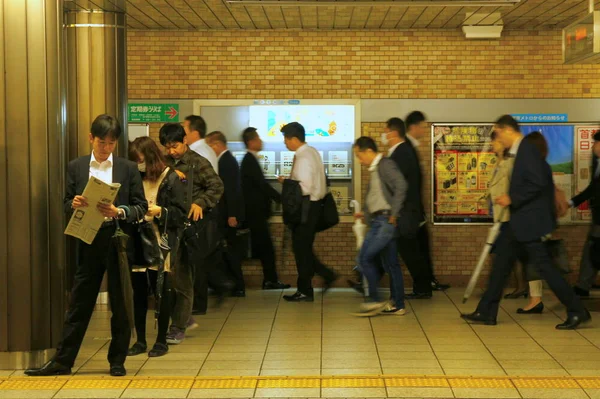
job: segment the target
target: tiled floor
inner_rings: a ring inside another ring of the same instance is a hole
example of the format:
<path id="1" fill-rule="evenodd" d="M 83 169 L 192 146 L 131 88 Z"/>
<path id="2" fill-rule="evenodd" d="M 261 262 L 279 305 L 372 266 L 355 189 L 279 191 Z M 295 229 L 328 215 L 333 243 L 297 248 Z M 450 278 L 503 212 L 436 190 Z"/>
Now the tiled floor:
<path id="1" fill-rule="evenodd" d="M 461 304 L 463 289 L 452 289 L 445 293 L 435 293 L 433 300 L 409 302 L 406 316 L 384 315 L 372 318 L 359 318 L 349 315 L 361 304 L 361 298 L 351 290 L 334 289 L 324 297 L 318 294 L 314 303 L 286 303 L 281 292 L 249 291 L 246 298 L 230 299 L 219 309 L 212 309 L 207 316 L 196 317 L 201 327 L 190 332 L 183 344 L 171 347 L 168 356 L 150 360 L 144 355 L 127 359 L 128 376 L 147 377 L 177 377 L 182 382 L 181 377 L 236 376 L 340 376 L 347 375 L 374 376 L 385 375 L 408 376 L 472 376 L 499 377 L 516 376 L 569 377 L 600 377 L 600 313 L 592 313 L 593 322 L 578 331 L 558 332 L 553 328 L 564 316 L 563 309 L 549 293 L 545 296 L 546 311 L 541 315 L 516 315 L 516 308 L 524 305 L 526 300 L 504 300 L 497 326 L 472 326 L 459 319 L 460 312 L 473 311 L 477 298 Z M 600 398 L 600 386 L 581 387 L 573 380 L 573 388 L 532 388 L 516 386 L 506 378 L 507 386 L 487 388 L 481 385 L 477 388 L 455 385 L 433 387 L 377 385 L 373 387 L 305 387 L 265 387 L 229 389 L 193 389 L 191 384 L 167 389 L 105 388 L 97 396 L 98 390 L 73 389 L 20 391 L 0 389 L 0 398 L 12 397 L 19 392 L 30 397 L 282 397 L 298 396 L 307 397 L 433 397 Z M 79 378 L 107 376 L 106 356 L 110 334 L 109 312 L 97 312 L 92 320 L 74 371 Z M 150 346 L 154 337 L 154 322 L 149 313 L 148 328 Z M 22 376 L 22 371 L 0 371 L 0 378 Z"/>

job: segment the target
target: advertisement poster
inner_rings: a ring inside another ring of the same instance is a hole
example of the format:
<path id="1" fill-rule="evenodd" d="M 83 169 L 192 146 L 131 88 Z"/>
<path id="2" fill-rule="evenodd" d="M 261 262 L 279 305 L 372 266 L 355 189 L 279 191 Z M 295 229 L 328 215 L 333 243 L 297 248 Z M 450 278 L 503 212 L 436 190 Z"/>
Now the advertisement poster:
<path id="1" fill-rule="evenodd" d="M 285 125 L 291 122 L 299 122 L 304 126 L 306 133 L 306 139 L 307 143 L 330 142 L 353 142 L 355 134 L 355 108 L 351 105 L 256 105 L 249 107 L 249 123 L 261 132 L 266 132 L 260 135 L 265 142 L 282 142 L 283 138 L 280 129 Z"/>
<path id="2" fill-rule="evenodd" d="M 570 125 L 522 125 L 521 130 L 524 135 L 537 131 L 542 133 L 548 145 L 548 155 L 546 160 L 550 165 L 552 169 L 555 185 L 563 191 L 569 200 L 573 195 L 574 163 L 574 126 Z M 572 216 L 570 211 L 562 218 L 558 220 L 562 223 L 572 221 Z"/>
<path id="3" fill-rule="evenodd" d="M 350 213 L 350 200 L 349 196 L 348 187 L 333 186 L 329 189 L 335 201 L 337 206 L 338 212 L 343 213 Z"/>
<path id="4" fill-rule="evenodd" d="M 285 176 L 287 177 L 291 175 L 292 167 L 293 166 L 294 152 L 288 151 L 282 151 L 281 153 L 280 151 L 281 163 L 281 168 L 280 175 Z"/>
<path id="5" fill-rule="evenodd" d="M 591 170 L 593 155 L 592 150 L 593 142 L 593 135 L 600 130 L 600 126 L 575 126 L 575 171 L 576 177 L 575 190 L 575 194 L 583 191 L 589 184 L 594 172 Z M 576 213 L 575 220 L 582 221 L 586 221 L 591 220 L 591 212 L 589 208 L 589 204 L 585 202 L 578 207 Z"/>
<path id="6" fill-rule="evenodd" d="M 329 159 L 328 164 L 328 172 L 329 176 L 347 176 L 349 173 L 349 166 L 348 151 L 329 151 L 328 154 Z"/>
<path id="7" fill-rule="evenodd" d="M 434 145 L 434 222 L 441 223 L 485 223 L 493 221 L 489 216 L 488 191 L 488 183 L 491 178 L 497 160 L 495 154 L 491 153 L 490 137 L 493 125 L 433 125 Z"/>

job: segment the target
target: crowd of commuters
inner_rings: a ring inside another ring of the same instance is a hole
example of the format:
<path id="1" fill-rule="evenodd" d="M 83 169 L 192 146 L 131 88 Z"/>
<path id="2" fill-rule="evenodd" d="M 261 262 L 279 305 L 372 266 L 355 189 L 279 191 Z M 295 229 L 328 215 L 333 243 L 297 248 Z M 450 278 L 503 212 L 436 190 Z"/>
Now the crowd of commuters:
<path id="1" fill-rule="evenodd" d="M 149 137 L 138 138 L 129 144 L 129 161 L 112 155 L 122 131 L 117 119 L 102 114 L 93 122 L 89 137 L 93 153 L 70 162 L 68 168 L 65 213 L 90 206 L 82 194 L 90 176 L 121 186 L 114 204 L 96 205 L 105 220 L 92 244 L 79 243 L 79 255 L 69 310 L 64 324 L 63 335 L 54 358 L 42 367 L 25 371 L 30 376 L 70 375 L 90 320 L 105 271 L 108 275 L 108 290 L 112 309 L 111 330 L 112 338 L 108 355 L 111 376 L 125 376 L 125 357 L 145 354 L 153 358 L 167 354 L 170 345 L 182 343 L 188 330 L 199 326 L 192 316 L 206 313 L 210 286 L 221 300 L 227 295 L 245 297 L 245 285 L 242 267 L 244 230 L 250 230 L 252 255 L 262 261 L 264 290 L 291 288 L 278 280 L 273 242 L 268 228 L 273 201 L 289 205 L 295 199 L 284 196 L 265 179 L 257 157 L 263 145 L 258 131 L 250 126 L 240 134 L 248 151 L 240 166 L 228 149 L 226 136 L 218 131 L 208 134 L 206 123 L 200 116 L 188 116 L 183 124 L 167 123 L 158 132 L 162 149 Z M 569 202 L 553 183 L 546 142 L 539 131 L 524 137 L 517 122 L 509 115 L 497 120 L 491 140 L 499 161 L 488 189 L 494 221 L 500 223 L 488 286 L 475 312 L 461 316 L 469 322 L 495 325 L 500 301 L 507 281 L 518 260 L 517 280 L 522 282 L 508 298 L 530 295 L 530 303 L 519 313 L 542 313 L 542 279 L 567 308 L 567 318 L 556 329 L 574 329 L 591 318 L 580 299 L 588 295 L 600 261 L 600 184 L 600 165 L 594 160 L 594 178 L 587 189 Z M 425 116 L 416 110 L 404 119 L 390 118 L 380 139 L 389 150 L 383 154 L 372 137 L 359 137 L 353 147 L 358 162 L 368 168 L 369 181 L 364 200 L 364 213 L 355 214 L 370 226 L 357 258 L 359 281 L 349 281 L 352 287 L 363 292 L 363 275 L 368 284 L 366 299 L 355 315 L 406 314 L 405 300 L 430 300 L 433 291 L 448 289 L 435 278 L 422 195 L 423 176 L 417 149 L 420 137 L 428 131 Z M 304 127 L 295 121 L 282 127 L 284 145 L 295 154 L 290 176 L 278 177 L 285 188 L 296 182 L 302 203 L 299 219 L 288 225 L 292 232 L 292 244 L 298 275 L 296 292 L 283 298 L 290 302 L 314 302 L 313 275 L 322 277 L 324 294 L 339 276 L 316 257 L 313 246 L 317 232 L 322 231 L 328 183 L 320 152 L 306 143 Z M 590 202 L 594 221 L 584 253 L 585 269 L 574 291 L 554 265 L 547 243 L 557 225 L 556 221 L 568 208 L 586 201 Z M 125 281 L 120 274 L 120 255 L 114 237 L 120 228 L 130 237 L 127 254 L 133 292 L 133 320 L 129 317 Z M 154 296 L 158 335 L 152 348 L 148 351 L 146 328 L 149 293 Z M 384 272 L 390 277 L 390 297 L 384 300 L 377 288 Z M 406 266 L 413 282 L 412 291 L 405 293 L 399 255 Z M 595 134 L 594 155 L 600 155 L 600 133 Z M 136 342 L 129 348 L 132 328 L 136 331 Z"/>

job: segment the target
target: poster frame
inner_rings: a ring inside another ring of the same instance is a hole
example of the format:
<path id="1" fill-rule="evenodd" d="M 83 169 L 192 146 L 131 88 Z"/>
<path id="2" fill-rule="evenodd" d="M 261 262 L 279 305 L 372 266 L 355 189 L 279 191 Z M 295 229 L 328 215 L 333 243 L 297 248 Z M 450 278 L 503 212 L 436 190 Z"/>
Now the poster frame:
<path id="1" fill-rule="evenodd" d="M 471 122 L 459 123 L 455 122 L 453 123 L 433 122 L 430 126 L 430 135 L 431 139 L 430 152 L 430 166 L 431 170 L 430 177 L 430 214 L 432 224 L 442 226 L 491 226 L 494 222 L 435 222 L 435 216 L 435 147 L 434 149 L 435 141 L 434 132 L 436 126 L 493 126 L 495 123 Z M 528 123 L 520 123 L 519 126 L 536 126 L 540 125 L 557 126 L 573 126 L 573 164 L 574 172 L 571 181 L 571 190 L 574 194 L 576 189 L 577 168 L 578 164 L 576 143 L 577 127 L 586 126 L 592 126 L 595 124 L 588 122 L 580 122 L 568 121 L 570 122 Z M 571 220 L 567 222 L 560 222 L 558 226 L 582 226 L 589 225 L 590 221 L 584 220 L 573 220 L 573 212 L 576 212 L 576 209 L 570 209 L 571 215 Z"/>

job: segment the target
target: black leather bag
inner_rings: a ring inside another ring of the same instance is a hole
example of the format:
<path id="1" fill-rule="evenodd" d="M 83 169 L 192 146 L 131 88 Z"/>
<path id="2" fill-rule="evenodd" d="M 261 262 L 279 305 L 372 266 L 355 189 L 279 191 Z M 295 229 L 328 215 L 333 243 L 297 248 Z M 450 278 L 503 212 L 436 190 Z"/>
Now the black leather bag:
<path id="1" fill-rule="evenodd" d="M 322 211 L 322 215 L 316 228 L 317 232 L 321 232 L 333 227 L 339 223 L 339 216 L 337 207 L 335 201 L 332 194 L 329 191 L 321 201 Z"/>
<path id="2" fill-rule="evenodd" d="M 139 266 L 154 266 L 162 264 L 162 255 L 156 235 L 153 228 L 152 223 L 145 220 L 138 213 L 137 232 L 133 239 L 135 257 L 133 260 L 132 265 Z"/>

